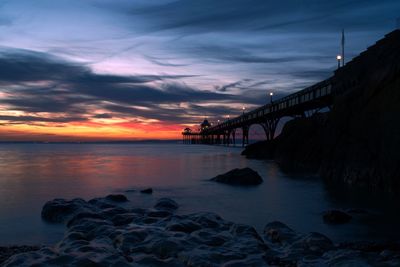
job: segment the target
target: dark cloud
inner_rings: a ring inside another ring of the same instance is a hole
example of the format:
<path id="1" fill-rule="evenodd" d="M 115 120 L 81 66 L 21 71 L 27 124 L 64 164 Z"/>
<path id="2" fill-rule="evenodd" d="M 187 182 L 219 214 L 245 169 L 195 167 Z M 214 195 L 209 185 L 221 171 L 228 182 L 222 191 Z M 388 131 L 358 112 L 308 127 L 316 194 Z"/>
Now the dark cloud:
<path id="1" fill-rule="evenodd" d="M 211 0 L 193 1 L 179 0 L 164 4 L 154 5 L 146 8 L 134 8 L 128 9 L 131 14 L 145 19 L 150 28 L 154 30 L 178 30 L 190 34 L 197 32 L 258 30 L 275 29 L 279 28 L 279 30 L 295 29 L 303 31 L 328 30 L 337 29 L 345 26 L 357 29 L 363 28 L 367 25 L 375 28 L 380 27 L 391 17 L 396 16 L 395 10 L 387 10 L 387 16 L 377 16 L 371 19 L 371 15 L 384 6 L 400 7 L 397 0 L 385 0 L 381 1 L 369 0 L 338 0 L 334 1 L 322 0 L 287 0 L 283 3 L 278 1 L 252 0 L 221 0 L 217 1 Z"/>
<path id="2" fill-rule="evenodd" d="M 46 53 L 20 49 L 1 48 L 0 51 L 0 82 L 52 81 L 59 82 L 86 83 L 100 83 L 104 84 L 117 83 L 121 84 L 128 83 L 133 83 L 137 84 L 146 83 L 154 81 L 161 81 L 165 79 L 178 79 L 187 77 L 191 77 L 194 75 L 141 75 L 129 76 L 107 75 L 94 74 L 86 65 L 63 60 L 59 58 Z"/>
<path id="3" fill-rule="evenodd" d="M 122 116 L 137 116 L 165 121 L 184 122 L 188 116 L 194 116 L 198 114 L 217 114 L 228 110 L 215 107 L 204 108 L 199 105 L 192 105 L 187 109 L 182 109 L 178 104 L 183 103 L 206 103 L 210 102 L 231 103 L 242 101 L 254 102 L 255 98 L 203 90 L 197 90 L 177 80 L 189 76 L 181 75 L 151 75 L 123 76 L 96 74 L 84 65 L 69 62 L 47 54 L 25 50 L 3 49 L 0 53 L 0 92 L 6 93 L 6 97 L 0 99 L 0 104 L 7 105 L 10 109 L 33 113 L 39 113 L 68 114 L 68 116 L 60 118 L 28 116 L 19 117 L 11 116 L 2 116 L 0 120 L 19 121 L 68 122 L 75 120 L 79 121 L 87 120 L 77 115 L 84 114 L 89 114 L 96 109 L 102 109 L 118 113 Z M 107 113 L 93 115 L 94 118 L 110 118 L 114 115 Z M 152 83 L 162 81 L 158 87 Z M 147 108 L 138 108 L 134 106 L 144 106 Z"/>
<path id="4" fill-rule="evenodd" d="M 93 116 L 93 118 L 102 119 L 109 119 L 114 117 L 110 114 L 106 113 L 101 113 L 103 114 L 97 114 Z"/>
<path id="5" fill-rule="evenodd" d="M 0 120 L 3 120 L 8 121 L 15 124 L 16 123 L 21 123 L 25 124 L 31 122 L 45 122 L 64 123 L 80 121 L 86 121 L 87 119 L 83 117 L 51 117 L 51 118 L 35 116 L 10 116 L 0 115 Z"/>
<path id="6" fill-rule="evenodd" d="M 189 64 L 182 64 L 172 63 L 167 59 L 158 58 L 154 57 L 146 56 L 147 59 L 151 62 L 155 64 L 160 66 L 171 67 L 182 67 L 189 66 Z"/>
<path id="7" fill-rule="evenodd" d="M 277 54 L 279 55 L 268 56 L 264 56 L 260 53 L 266 52 L 261 49 L 252 49 L 256 51 L 249 51 L 243 48 L 235 46 L 229 45 L 207 44 L 209 45 L 196 45 L 191 47 L 188 51 L 189 53 L 193 53 L 200 56 L 204 59 L 207 59 L 215 61 L 223 61 L 239 63 L 253 63 L 264 64 L 279 63 L 296 62 L 304 60 L 310 60 L 310 55 L 290 55 L 292 56 Z M 329 57 L 325 56 L 313 55 L 312 59 L 317 60 L 326 59 Z M 261 44 L 259 48 L 263 48 Z"/>

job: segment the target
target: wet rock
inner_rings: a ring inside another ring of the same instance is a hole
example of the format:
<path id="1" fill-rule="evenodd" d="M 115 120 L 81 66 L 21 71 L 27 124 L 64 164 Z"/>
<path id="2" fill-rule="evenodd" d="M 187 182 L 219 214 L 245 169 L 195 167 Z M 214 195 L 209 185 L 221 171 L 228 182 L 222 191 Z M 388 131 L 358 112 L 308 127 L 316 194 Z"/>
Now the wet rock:
<path id="1" fill-rule="evenodd" d="M 334 245 L 328 237 L 318 233 L 303 234 L 296 232 L 281 222 L 276 221 L 267 224 L 264 230 L 264 240 L 253 227 L 227 221 L 216 214 L 204 212 L 185 215 L 175 215 L 170 211 L 179 206 L 172 200 L 159 199 L 159 209 L 123 208 L 117 206 L 102 208 L 106 198 L 100 198 L 90 203 L 80 200 L 54 200 L 63 208 L 57 209 L 60 218 L 78 211 L 69 221 L 63 239 L 54 246 L 46 247 L 11 256 L 1 265 L 6 267 L 19 266 L 175 266 L 217 266 L 284 266 L 288 267 L 351 266 L 400 266 L 400 245 L 396 243 L 349 243 Z M 0 258 L 5 254 L 0 247 Z M 63 207 L 75 204 L 73 209 Z"/>
<path id="2" fill-rule="evenodd" d="M 98 208 L 101 209 L 113 208 L 117 206 L 113 204 L 112 204 L 104 198 L 95 198 L 88 201 L 89 204 Z"/>
<path id="3" fill-rule="evenodd" d="M 182 249 L 182 245 L 178 242 L 172 239 L 168 238 L 166 239 L 162 239 L 158 240 L 152 244 L 151 249 L 152 252 L 159 258 L 164 259 L 172 257 L 176 257 L 178 254 Z"/>
<path id="4" fill-rule="evenodd" d="M 328 266 L 349 266 L 366 267 L 375 266 L 377 265 L 372 265 L 368 262 L 369 260 L 358 251 L 348 250 L 333 250 L 335 251 L 331 251 L 325 255 L 324 256 L 324 263 Z"/>
<path id="5" fill-rule="evenodd" d="M 111 220 L 115 226 L 120 226 L 132 223 L 135 218 L 137 218 L 137 215 L 132 214 L 128 214 L 127 213 L 123 214 L 118 214 L 114 216 Z"/>
<path id="6" fill-rule="evenodd" d="M 180 232 L 187 233 L 191 233 L 197 230 L 201 229 L 201 225 L 197 223 L 187 219 L 182 219 L 184 220 L 179 220 L 179 222 L 173 222 L 167 225 L 166 229 L 169 231 Z"/>
<path id="7" fill-rule="evenodd" d="M 111 194 L 107 196 L 106 195 L 106 199 L 111 201 L 118 202 L 127 202 L 128 200 L 126 196 L 122 194 Z"/>
<path id="8" fill-rule="evenodd" d="M 257 185 L 262 184 L 263 180 L 259 174 L 255 171 L 249 168 L 244 168 L 242 169 L 234 169 L 224 174 L 219 175 L 211 179 L 211 181 L 233 185 L 245 185 L 243 186 Z"/>
<path id="9" fill-rule="evenodd" d="M 262 267 L 266 267 L 270 266 L 265 260 L 257 258 L 256 259 L 238 260 L 233 260 L 226 263 L 221 266 L 224 267 L 240 267 L 247 266 Z M 281 266 L 280 264 L 279 266 Z"/>
<path id="10" fill-rule="evenodd" d="M 172 214 L 171 212 L 164 210 L 152 210 L 147 213 L 147 216 L 151 217 L 160 218 L 171 216 Z"/>
<path id="11" fill-rule="evenodd" d="M 229 264 L 225 266 L 263 266 L 267 264 L 263 257 L 268 248 L 253 227 L 229 222 L 212 213 L 197 213 L 186 215 L 173 215 L 173 211 L 179 206 L 175 201 L 168 199 L 162 199 L 158 201 L 154 209 L 126 209 L 116 206 L 102 209 L 105 199 L 97 199 L 91 202 L 58 200 L 57 203 L 72 203 L 81 205 L 78 209 L 83 208 L 89 210 L 75 214 L 69 222 L 63 239 L 53 247 L 47 247 L 37 251 L 13 256 L 5 262 L 5 266 L 107 266 L 221 266 Z"/>
<path id="12" fill-rule="evenodd" d="M 274 222 L 269 223 L 265 226 L 264 231 L 264 238 L 270 242 L 284 244 L 293 241 L 293 240 L 297 235 L 294 230 L 293 230 L 283 223 L 278 221 L 274 221 Z"/>
<path id="13" fill-rule="evenodd" d="M 345 212 L 338 210 L 329 210 L 331 211 L 326 211 L 323 215 L 323 219 L 325 223 L 332 224 L 341 224 L 348 223 L 352 218 L 353 217 Z"/>
<path id="14" fill-rule="evenodd" d="M 148 189 L 144 189 L 140 191 L 141 193 L 148 194 L 152 194 L 153 193 L 153 189 L 151 188 L 146 188 Z"/>
<path id="15" fill-rule="evenodd" d="M 55 223 L 59 223 L 64 222 L 71 218 L 76 214 L 83 212 L 91 212 L 97 210 L 82 199 L 74 199 L 70 201 L 67 201 L 63 199 L 56 199 L 47 202 L 42 209 L 41 215 L 42 219 L 48 222 Z"/>
<path id="16" fill-rule="evenodd" d="M 187 218 L 195 222 L 200 224 L 203 228 L 223 228 L 224 224 L 226 226 L 225 229 L 229 229 L 232 224 L 225 221 L 218 215 L 214 213 L 208 212 L 199 212 L 201 213 L 196 213 L 188 215 L 187 214 Z"/>
<path id="17" fill-rule="evenodd" d="M 360 241 L 358 242 L 347 242 L 341 243 L 339 244 L 339 248 L 344 249 L 348 249 L 360 251 L 365 252 L 381 252 L 385 250 L 388 250 L 400 252 L 400 242 L 372 242 Z"/>
<path id="18" fill-rule="evenodd" d="M 184 265 L 175 259 L 174 258 L 160 259 L 155 256 L 151 256 L 145 255 L 146 256 L 136 257 L 136 258 L 135 262 L 141 265 L 138 266 L 148 266 L 167 267 L 184 267 Z"/>
<path id="19" fill-rule="evenodd" d="M 160 210 L 175 211 L 179 206 L 174 200 L 167 198 L 162 198 L 158 200 L 154 207 L 155 209 Z"/>
<path id="20" fill-rule="evenodd" d="M 77 222 L 79 222 L 83 220 L 81 219 L 87 218 L 98 219 L 102 220 L 106 218 L 101 214 L 92 212 L 82 212 L 75 215 L 68 221 L 67 226 L 67 227 L 71 227 L 73 225 Z"/>
<path id="21" fill-rule="evenodd" d="M 100 214 L 105 217 L 108 218 L 112 218 L 116 215 L 125 214 L 125 213 L 129 213 L 132 212 L 128 210 L 121 207 L 116 207 L 114 206 L 110 208 L 103 209 Z"/>
<path id="22" fill-rule="evenodd" d="M 291 249 L 294 250 L 300 250 L 303 255 L 311 254 L 316 255 L 321 255 L 325 252 L 330 250 L 334 248 L 333 242 L 327 237 L 326 236 L 319 233 L 313 232 L 310 233 L 303 236 L 302 236 L 291 244 Z"/>
<path id="23" fill-rule="evenodd" d="M 146 213 L 146 209 L 140 208 L 134 208 L 130 210 L 130 212 L 135 214 L 144 215 Z"/>
<path id="24" fill-rule="evenodd" d="M 36 246 L 9 246 L 5 247 L 0 247 L 0 265 L 5 261 L 12 256 L 16 254 L 28 252 L 32 251 L 36 251 L 40 249 L 40 247 Z"/>

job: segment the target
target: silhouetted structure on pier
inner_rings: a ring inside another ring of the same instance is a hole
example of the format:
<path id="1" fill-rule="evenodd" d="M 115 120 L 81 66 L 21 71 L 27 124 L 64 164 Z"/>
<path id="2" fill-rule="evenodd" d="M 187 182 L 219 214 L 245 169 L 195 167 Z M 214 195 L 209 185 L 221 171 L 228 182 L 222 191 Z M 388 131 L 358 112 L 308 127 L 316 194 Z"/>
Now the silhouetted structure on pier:
<path id="1" fill-rule="evenodd" d="M 220 144 L 235 144 L 236 140 L 236 129 L 242 129 L 242 142 L 243 146 L 249 142 L 249 129 L 251 125 L 258 124 L 263 127 L 267 140 L 271 140 L 275 137 L 275 133 L 278 123 L 282 117 L 287 117 L 306 116 L 307 113 L 314 113 L 325 108 L 331 109 L 336 97 L 345 92 L 349 88 L 356 86 L 363 79 L 362 75 L 355 77 L 346 77 L 346 70 L 359 69 L 361 74 L 363 69 L 374 67 L 365 65 L 369 58 L 369 54 L 373 54 L 375 50 L 384 49 L 399 49 L 400 46 L 393 46 L 392 43 L 400 44 L 400 30 L 395 30 L 387 35 L 365 51 L 344 66 L 335 71 L 333 76 L 321 82 L 277 100 L 236 117 L 213 126 L 209 124 L 207 119 L 202 123 L 199 131 L 194 132 L 187 128 L 182 133 L 185 143 Z"/>

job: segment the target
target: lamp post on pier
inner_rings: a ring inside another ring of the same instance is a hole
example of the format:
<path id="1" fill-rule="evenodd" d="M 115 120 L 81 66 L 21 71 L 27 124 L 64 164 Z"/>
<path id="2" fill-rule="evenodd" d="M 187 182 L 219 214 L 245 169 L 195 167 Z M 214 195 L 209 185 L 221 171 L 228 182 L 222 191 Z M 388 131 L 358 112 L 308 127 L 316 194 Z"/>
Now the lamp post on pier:
<path id="1" fill-rule="evenodd" d="M 338 70 L 340 68 L 341 64 L 342 56 L 341 55 L 337 55 L 336 57 L 338 64 Z"/>
<path id="2" fill-rule="evenodd" d="M 244 116 L 245 110 L 245 106 L 242 107 L 243 114 Z"/>
<path id="3" fill-rule="evenodd" d="M 274 93 L 272 92 L 269 93 L 270 98 L 270 102 L 272 105 L 273 101 L 273 97 Z"/>

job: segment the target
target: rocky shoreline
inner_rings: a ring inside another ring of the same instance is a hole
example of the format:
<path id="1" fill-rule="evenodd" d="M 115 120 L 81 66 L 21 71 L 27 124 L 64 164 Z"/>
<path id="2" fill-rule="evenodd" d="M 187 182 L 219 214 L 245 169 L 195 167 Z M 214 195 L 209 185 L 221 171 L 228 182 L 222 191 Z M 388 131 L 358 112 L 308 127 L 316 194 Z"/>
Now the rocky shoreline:
<path id="1" fill-rule="evenodd" d="M 37 247 L 15 252 L 24 252 L 11 256 L 1 266 L 159 266 L 320 266 L 400 266 L 400 243 L 385 244 L 365 243 L 349 243 L 335 244 L 327 237 L 318 233 L 298 233 L 283 223 L 278 221 L 267 223 L 262 234 L 258 233 L 253 227 L 228 221 L 213 213 L 197 213 L 182 215 L 175 214 L 180 205 L 169 198 L 160 198 L 152 208 L 146 209 L 134 207 L 124 195 L 111 195 L 104 198 L 98 198 L 87 201 L 80 199 L 67 200 L 57 199 L 47 202 L 42 209 L 42 219 L 52 223 L 64 223 L 66 227 L 64 238 L 54 246 Z"/>
<path id="2" fill-rule="evenodd" d="M 18 246 L 16 245 L 14 246 L 4 246 L 0 247 L 0 265 L 8 259 L 14 255 L 22 253 L 36 251 L 40 249 L 40 246 L 30 246 L 22 245 Z"/>

